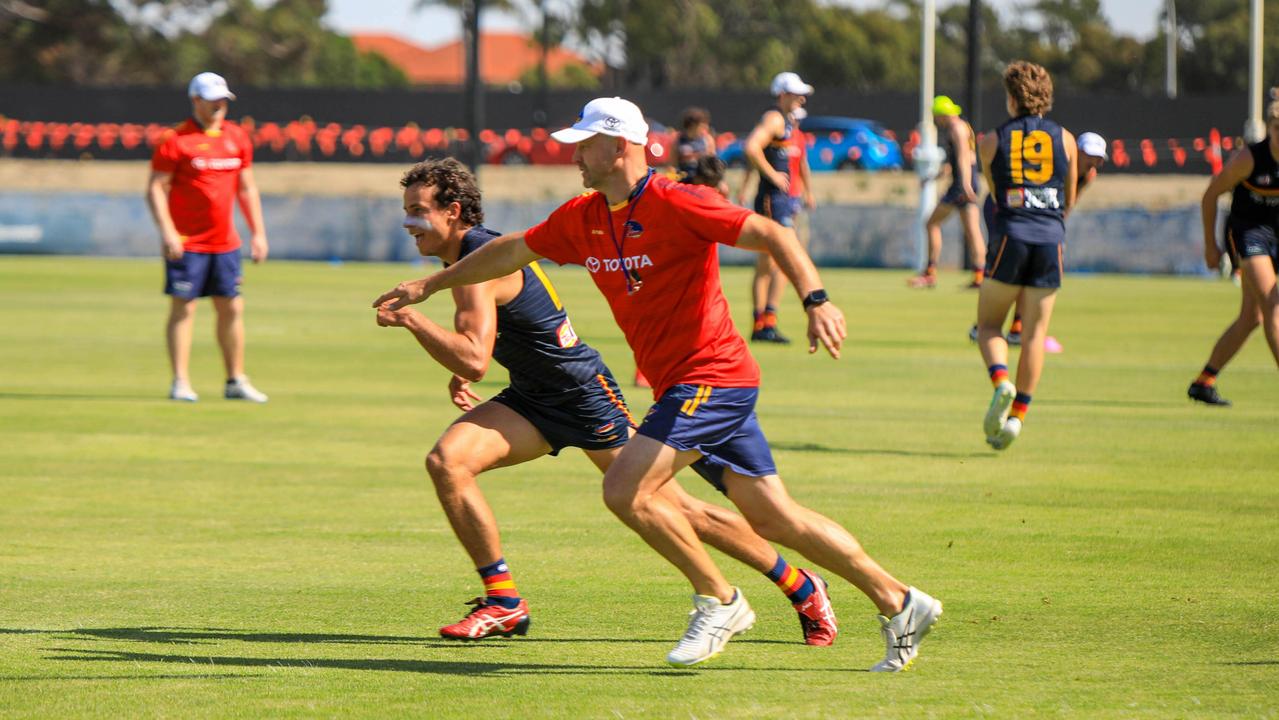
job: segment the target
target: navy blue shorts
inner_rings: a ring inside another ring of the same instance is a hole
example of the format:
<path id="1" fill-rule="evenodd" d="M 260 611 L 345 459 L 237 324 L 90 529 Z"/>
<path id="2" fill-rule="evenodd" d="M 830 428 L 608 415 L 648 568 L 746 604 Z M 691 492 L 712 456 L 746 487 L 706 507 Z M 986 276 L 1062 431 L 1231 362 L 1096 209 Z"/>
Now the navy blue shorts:
<path id="1" fill-rule="evenodd" d="M 998 237 L 997 226 L 997 216 L 998 210 L 997 205 L 991 194 L 987 194 L 983 206 L 983 215 L 988 237 L 993 238 Z"/>
<path id="2" fill-rule="evenodd" d="M 166 260 L 166 275 L 165 294 L 188 299 L 210 296 L 235 297 L 239 295 L 242 274 L 240 249 L 223 253 L 186 252 L 177 260 Z"/>
<path id="3" fill-rule="evenodd" d="M 624 445 L 629 438 L 629 428 L 634 427 L 634 422 L 616 380 L 606 371 L 584 385 L 551 398 L 543 395 L 530 395 L 513 386 L 503 390 L 491 399 L 508 407 L 529 421 L 542 435 L 552 449 L 550 455 L 557 455 L 564 447 L 575 447 L 588 450 L 608 449 Z"/>
<path id="4" fill-rule="evenodd" d="M 793 228 L 795 220 L 800 204 L 800 198 L 792 198 L 789 194 L 773 190 L 757 193 L 754 205 L 754 211 L 758 214 L 768 217 L 784 227 Z"/>
<path id="5" fill-rule="evenodd" d="M 1055 289 L 1061 287 L 1064 244 L 1030 243 L 1004 235 L 997 247 L 988 248 L 987 255 L 986 276 L 1011 285 L 1049 289 Z"/>
<path id="6" fill-rule="evenodd" d="M 637 432 L 678 450 L 696 450 L 704 457 L 693 464 L 693 469 L 720 491 L 727 492 L 723 483 L 723 472 L 726 467 L 746 477 L 763 477 L 776 474 L 777 470 L 767 441 L 759 425 L 754 410 L 759 388 L 723 388 L 700 385 L 679 384 L 668 389 L 648 412 Z"/>
<path id="7" fill-rule="evenodd" d="M 1229 224 L 1227 237 L 1231 251 L 1238 257 L 1244 258 L 1260 256 L 1269 257 L 1275 269 L 1279 272 L 1279 240 L 1274 227 L 1267 225 L 1257 225 L 1241 222 Z"/>
<path id="8" fill-rule="evenodd" d="M 963 191 L 962 184 L 958 178 L 954 178 L 951 185 L 940 200 L 941 203 L 948 204 L 961 208 L 973 202 L 968 200 Z M 974 191 L 977 191 L 979 187 L 979 170 L 975 165 L 971 171 L 971 184 Z"/>

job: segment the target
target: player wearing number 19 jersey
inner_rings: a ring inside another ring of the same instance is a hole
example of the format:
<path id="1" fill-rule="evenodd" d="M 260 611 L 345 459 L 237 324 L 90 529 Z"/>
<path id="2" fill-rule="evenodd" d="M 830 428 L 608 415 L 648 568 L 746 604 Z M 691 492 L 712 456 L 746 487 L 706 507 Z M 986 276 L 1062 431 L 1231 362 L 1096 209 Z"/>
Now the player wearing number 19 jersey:
<path id="1" fill-rule="evenodd" d="M 1007 67 L 1003 78 L 1007 96 L 1007 108 L 1011 119 L 981 139 L 980 156 L 997 209 L 987 256 L 986 279 L 980 291 L 978 307 L 978 344 L 995 391 L 983 423 L 987 443 L 999 451 L 1006 448 L 1018 437 L 1042 369 L 1045 337 L 1061 276 L 1065 233 L 1064 218 L 1075 199 L 1077 170 L 1076 144 L 1073 135 L 1043 114 L 1052 107 L 1053 85 L 1048 72 L 1041 66 L 1018 60 Z M 1010 381 L 1007 365 L 1008 344 L 1002 333 L 1003 323 L 1020 294 L 1022 299 L 1023 331 L 1016 386 Z"/>

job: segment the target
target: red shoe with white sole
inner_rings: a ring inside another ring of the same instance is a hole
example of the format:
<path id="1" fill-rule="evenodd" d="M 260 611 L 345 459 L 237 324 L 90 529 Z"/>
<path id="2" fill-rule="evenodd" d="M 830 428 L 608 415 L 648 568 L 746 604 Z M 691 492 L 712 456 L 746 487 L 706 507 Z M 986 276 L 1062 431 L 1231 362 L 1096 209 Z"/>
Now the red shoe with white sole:
<path id="1" fill-rule="evenodd" d="M 440 628 L 439 632 L 442 638 L 467 641 L 493 637 L 510 637 L 514 635 L 526 635 L 531 622 L 527 604 L 524 599 L 520 599 L 518 606 L 513 609 L 490 603 L 486 598 L 475 598 L 467 603 L 475 607 L 458 623 Z"/>

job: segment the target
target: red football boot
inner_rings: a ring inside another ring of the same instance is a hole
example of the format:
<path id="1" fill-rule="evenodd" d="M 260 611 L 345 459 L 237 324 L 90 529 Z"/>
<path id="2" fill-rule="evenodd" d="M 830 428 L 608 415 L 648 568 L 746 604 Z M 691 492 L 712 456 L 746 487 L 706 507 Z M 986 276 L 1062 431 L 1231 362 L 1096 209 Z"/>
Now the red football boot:
<path id="1" fill-rule="evenodd" d="M 798 570 L 811 581 L 815 590 L 806 600 L 792 605 L 798 613 L 806 644 L 814 646 L 829 646 L 834 642 L 838 633 L 836 618 L 827 591 L 827 583 L 817 574 L 805 569 Z"/>
<path id="2" fill-rule="evenodd" d="M 509 609 L 496 604 L 489 604 L 486 598 L 480 597 L 467 602 L 475 607 L 458 623 L 440 628 L 439 632 L 442 638 L 468 641 L 497 636 L 508 637 L 515 635 L 526 635 L 530 624 L 530 617 L 526 601 L 522 598 L 515 609 Z"/>

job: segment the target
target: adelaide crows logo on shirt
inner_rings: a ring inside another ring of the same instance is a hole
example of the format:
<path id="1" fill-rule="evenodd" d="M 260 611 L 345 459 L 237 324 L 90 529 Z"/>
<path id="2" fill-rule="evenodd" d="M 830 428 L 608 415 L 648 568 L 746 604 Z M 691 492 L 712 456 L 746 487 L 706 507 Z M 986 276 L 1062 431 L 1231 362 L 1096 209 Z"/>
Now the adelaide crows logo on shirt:
<path id="1" fill-rule="evenodd" d="M 632 220 L 627 220 L 624 225 L 624 231 L 625 237 L 629 239 L 638 238 L 643 234 L 644 230 L 643 226 L 639 222 Z"/>

